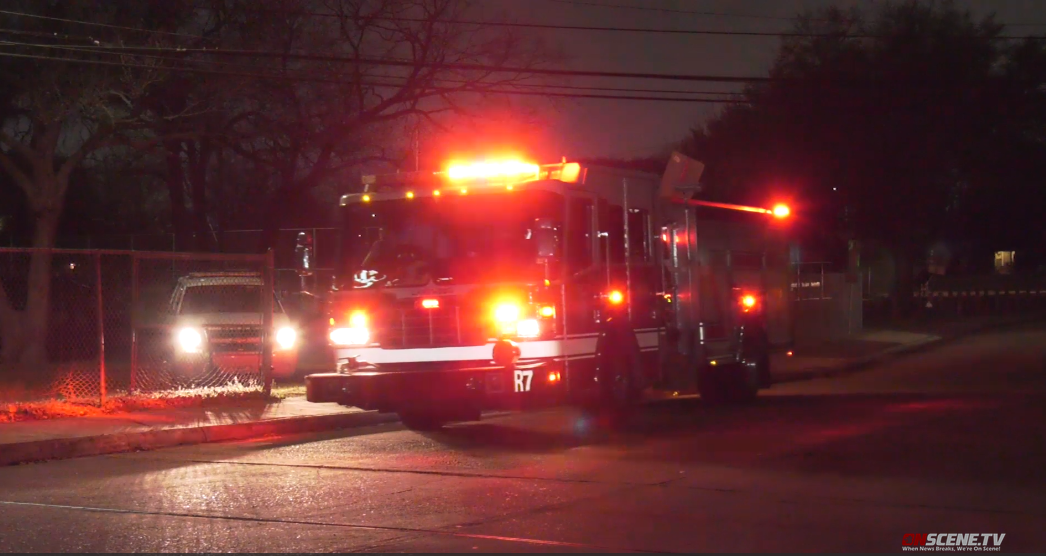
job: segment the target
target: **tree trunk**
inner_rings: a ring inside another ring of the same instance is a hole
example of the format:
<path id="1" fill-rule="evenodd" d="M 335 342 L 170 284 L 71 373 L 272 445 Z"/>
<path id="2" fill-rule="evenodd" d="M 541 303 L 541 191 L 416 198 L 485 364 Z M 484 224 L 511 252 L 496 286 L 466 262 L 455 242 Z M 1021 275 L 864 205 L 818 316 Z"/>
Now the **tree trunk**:
<path id="1" fill-rule="evenodd" d="M 0 295 L 0 363 L 34 372 L 42 372 L 47 366 L 47 348 L 53 254 L 48 250 L 54 247 L 57 233 L 60 211 L 56 209 L 50 209 L 37 214 L 32 247 L 41 250 L 33 252 L 30 256 L 27 280 L 28 287 L 25 309 L 19 312 L 12 307 L 6 294 Z"/>
<path id="2" fill-rule="evenodd" d="M 23 331 L 23 348 L 18 362 L 25 368 L 32 367 L 41 371 L 47 362 L 47 353 L 48 325 L 50 314 L 50 298 L 53 254 L 49 251 L 55 244 L 60 214 L 60 209 L 51 208 L 38 214 L 34 232 L 33 248 L 40 249 L 31 255 L 28 279 L 28 288 Z"/>
<path id="3" fill-rule="evenodd" d="M 2 283 L 0 283 L 0 369 L 7 368 L 16 364 L 21 356 L 21 349 L 23 344 L 22 335 L 22 313 L 13 308 Z"/>
<path id="4" fill-rule="evenodd" d="M 195 146 L 195 153 L 190 152 L 189 179 L 193 210 L 192 220 L 195 239 L 195 250 L 203 252 L 208 251 L 211 244 L 211 233 L 207 218 L 208 213 L 207 190 L 207 171 L 210 164 L 212 152 L 208 140 L 199 140 Z"/>
<path id="5" fill-rule="evenodd" d="M 185 249 L 191 244 L 191 230 L 186 202 L 185 187 L 185 173 L 181 158 L 182 144 L 178 142 L 168 142 L 167 165 L 168 171 L 167 182 L 171 214 L 171 223 L 174 231 L 176 248 Z"/>
<path id="6" fill-rule="evenodd" d="M 302 192 L 301 188 L 296 187 L 292 184 L 283 186 L 276 191 L 271 199 L 265 214 L 259 248 L 259 252 L 264 253 L 270 248 L 275 250 L 278 240 L 283 214 L 293 211 Z"/>
<path id="7" fill-rule="evenodd" d="M 284 167 L 282 174 L 282 184 L 273 195 L 265 215 L 259 249 L 262 254 L 271 248 L 275 250 L 282 221 L 281 216 L 294 211 L 302 195 L 306 194 L 319 184 L 326 172 L 333 153 L 333 146 L 328 144 L 323 146 L 309 173 L 301 179 L 295 179 L 298 155 L 289 158 L 289 162 Z"/>

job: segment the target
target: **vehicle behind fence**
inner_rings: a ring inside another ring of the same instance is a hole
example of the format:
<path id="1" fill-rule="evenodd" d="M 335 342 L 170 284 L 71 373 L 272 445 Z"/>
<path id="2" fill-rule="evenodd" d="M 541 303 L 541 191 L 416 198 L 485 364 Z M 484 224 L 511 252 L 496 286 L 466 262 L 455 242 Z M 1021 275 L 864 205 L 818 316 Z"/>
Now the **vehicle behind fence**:
<path id="1" fill-rule="evenodd" d="M 155 397 L 263 392 L 271 386 L 273 366 L 293 364 L 291 350 L 281 348 L 281 343 L 294 345 L 293 332 L 274 295 L 272 255 L 232 255 L 127 251 L 0 249 L 0 402 L 59 400 L 96 403 L 107 398 L 132 396 Z M 40 293 L 49 280 L 50 292 L 44 305 Z M 34 260 L 43 269 L 44 273 L 30 274 Z M 32 321 L 42 316 L 43 328 L 37 330 Z"/>

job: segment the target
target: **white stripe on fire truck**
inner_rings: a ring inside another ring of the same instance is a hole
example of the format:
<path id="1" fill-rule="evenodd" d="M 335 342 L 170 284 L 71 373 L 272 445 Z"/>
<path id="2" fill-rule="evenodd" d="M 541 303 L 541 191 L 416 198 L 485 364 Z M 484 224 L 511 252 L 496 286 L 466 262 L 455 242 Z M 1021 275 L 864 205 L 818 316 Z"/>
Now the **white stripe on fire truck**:
<path id="1" fill-rule="evenodd" d="M 493 343 L 484 345 L 452 347 L 405 349 L 385 349 L 378 347 L 339 349 L 337 353 L 338 358 L 357 357 L 366 362 L 376 364 L 454 361 L 491 361 L 492 355 Z M 597 336 L 579 338 L 569 338 L 564 340 L 526 341 L 519 343 L 521 359 L 533 359 L 567 357 L 583 357 L 595 355 Z M 641 352 L 658 349 L 658 331 L 653 328 L 654 332 L 638 333 L 637 339 Z"/>
<path id="2" fill-rule="evenodd" d="M 493 342 L 485 345 L 452 347 L 408 349 L 359 348 L 341 349 L 337 351 L 338 358 L 359 357 L 361 361 L 378 364 L 455 361 L 490 361 L 492 357 Z M 520 342 L 521 359 L 532 359 L 592 354 L 595 350 L 597 337 L 577 339 Z"/>

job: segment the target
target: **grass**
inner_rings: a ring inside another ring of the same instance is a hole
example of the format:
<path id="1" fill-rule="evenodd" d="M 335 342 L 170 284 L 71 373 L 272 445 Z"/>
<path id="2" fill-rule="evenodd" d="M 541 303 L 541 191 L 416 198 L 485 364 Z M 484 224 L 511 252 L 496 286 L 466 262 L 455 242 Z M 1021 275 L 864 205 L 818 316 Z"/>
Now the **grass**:
<path id="1" fill-rule="evenodd" d="M 20 421 L 41 420 L 78 417 L 83 418 L 98 417 L 128 412 L 196 407 L 217 407 L 247 400 L 257 400 L 272 402 L 304 394 L 304 385 L 274 385 L 272 393 L 268 397 L 254 384 L 244 385 L 235 380 L 224 386 L 191 388 L 144 393 L 131 395 L 126 392 L 114 392 L 101 404 L 96 400 L 60 400 L 54 399 L 24 402 L 12 402 L 0 404 L 0 423 Z"/>
<path id="2" fill-rule="evenodd" d="M 297 397 L 304 396 L 306 392 L 304 383 L 290 383 L 286 384 L 273 384 L 271 398 L 278 399 L 284 399 L 292 397 Z"/>

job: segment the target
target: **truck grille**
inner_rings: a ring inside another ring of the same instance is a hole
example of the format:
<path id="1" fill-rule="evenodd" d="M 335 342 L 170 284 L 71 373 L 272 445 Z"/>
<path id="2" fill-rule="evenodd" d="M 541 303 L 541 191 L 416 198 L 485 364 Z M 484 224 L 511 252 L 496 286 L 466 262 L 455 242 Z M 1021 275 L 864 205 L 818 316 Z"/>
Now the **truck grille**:
<path id="1" fill-rule="evenodd" d="M 400 348 L 442 347 L 483 344 L 487 339 L 487 332 L 474 316 L 459 307 L 452 306 L 438 309 L 429 309 L 407 308 L 390 311 L 380 331 L 379 340 L 383 347 Z"/>
<path id="2" fill-rule="evenodd" d="M 207 327 L 206 330 L 211 352 L 261 352 L 261 326 L 225 326 L 223 327 Z"/>

